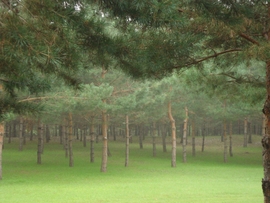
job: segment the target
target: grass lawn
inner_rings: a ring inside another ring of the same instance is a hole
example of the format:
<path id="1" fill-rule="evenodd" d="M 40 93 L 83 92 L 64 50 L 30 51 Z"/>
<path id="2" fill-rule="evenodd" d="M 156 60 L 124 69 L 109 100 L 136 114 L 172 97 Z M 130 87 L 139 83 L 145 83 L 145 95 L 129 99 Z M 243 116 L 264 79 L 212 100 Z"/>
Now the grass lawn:
<path id="1" fill-rule="evenodd" d="M 124 167 L 125 142 L 121 141 L 115 142 L 110 140 L 109 145 L 112 156 L 108 158 L 108 173 L 100 173 L 101 155 L 102 142 L 95 144 L 95 163 L 89 163 L 89 145 L 85 148 L 80 141 L 74 141 L 74 167 L 68 167 L 68 158 L 64 158 L 65 154 L 61 145 L 57 142 L 45 143 L 41 166 L 36 164 L 36 154 L 37 145 L 35 140 L 26 144 L 23 151 L 18 151 L 18 140 L 13 140 L 11 144 L 5 143 L 3 154 L 3 179 L 0 183 L 0 203 L 7 203 L 90 203 L 183 203 L 255 203 L 264 202 L 261 187 L 261 181 L 263 174 L 260 140 L 260 136 L 253 136 L 253 143 L 246 148 L 242 147 L 243 136 L 234 136 L 234 157 L 228 157 L 228 163 L 223 163 L 223 145 L 220 141 L 220 137 L 208 137 L 206 139 L 205 152 L 200 152 L 201 138 L 197 138 L 197 152 L 195 157 L 191 156 L 190 142 L 188 148 L 187 163 L 182 163 L 182 148 L 180 143 L 177 150 L 177 167 L 172 169 L 170 165 L 171 151 L 170 142 L 167 146 L 169 152 L 163 153 L 160 143 L 157 148 L 157 157 L 152 157 L 151 138 L 146 138 L 144 149 L 140 149 L 135 136 L 130 146 L 130 161 L 128 167 Z"/>

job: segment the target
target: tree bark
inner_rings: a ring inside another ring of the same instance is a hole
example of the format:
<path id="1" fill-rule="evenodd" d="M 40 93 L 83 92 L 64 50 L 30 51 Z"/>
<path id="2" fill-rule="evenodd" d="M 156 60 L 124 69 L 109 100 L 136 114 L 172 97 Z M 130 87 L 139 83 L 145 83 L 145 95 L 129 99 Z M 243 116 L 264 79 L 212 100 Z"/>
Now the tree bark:
<path id="1" fill-rule="evenodd" d="M 168 104 L 168 115 L 171 125 L 171 129 L 172 145 L 172 152 L 171 165 L 172 167 L 176 167 L 176 130 L 175 121 L 172 115 L 171 101 L 169 101 Z"/>
<path id="2" fill-rule="evenodd" d="M 165 126 L 164 125 L 166 124 L 162 124 L 161 127 L 162 140 L 162 144 L 163 152 L 167 152 L 166 141 L 166 136 L 167 138 L 166 134 L 167 136 L 167 131 L 165 130 Z"/>
<path id="3" fill-rule="evenodd" d="M 205 123 L 203 124 L 202 133 L 202 147 L 201 151 L 204 152 L 205 144 Z M 204 122 L 205 122 L 205 121 L 204 120 Z"/>
<path id="4" fill-rule="evenodd" d="M 73 137 L 73 129 L 72 125 L 73 127 L 72 115 L 73 114 L 69 113 L 68 118 L 68 142 L 69 158 L 69 166 L 72 167 L 74 166 L 73 151 L 72 145 Z"/>
<path id="5" fill-rule="evenodd" d="M 38 145 L 37 149 L 38 147 L 37 152 L 37 164 L 41 164 L 42 147 L 43 139 L 43 125 L 40 120 L 39 118 L 38 121 L 38 133 L 37 131 L 38 137 Z"/>
<path id="6" fill-rule="evenodd" d="M 152 131 L 152 141 L 153 153 L 153 157 L 156 157 L 156 132 L 157 134 L 156 129 L 156 124 L 157 123 L 153 122 Z"/>
<path id="7" fill-rule="evenodd" d="M 106 112 L 104 109 L 102 112 L 102 134 L 103 142 L 102 157 L 101 170 L 99 171 L 104 172 L 108 171 L 107 170 L 107 165 L 108 151 L 108 147 L 107 130 L 107 117 Z"/>
<path id="8" fill-rule="evenodd" d="M 247 118 L 245 118 L 244 123 L 244 140 L 243 147 L 247 147 L 247 129 L 248 125 L 247 127 L 248 123 Z"/>
<path id="9" fill-rule="evenodd" d="M 125 167 L 127 167 L 129 163 L 129 138 L 130 140 L 129 131 L 129 118 L 127 114 L 125 119 L 127 120 L 125 121 L 126 127 L 126 144 L 125 159 Z"/>
<path id="10" fill-rule="evenodd" d="M 91 135 L 90 142 L 90 162 L 93 163 L 94 161 L 94 146 L 95 136 L 94 129 L 95 131 L 94 126 L 94 117 L 91 117 L 90 130 L 90 137 Z"/>
<path id="11" fill-rule="evenodd" d="M 4 124 L 2 123 L 0 123 L 0 180 L 2 180 L 2 152 L 4 140 L 4 131 L 5 133 Z"/>
<path id="12" fill-rule="evenodd" d="M 225 119 L 224 118 L 223 127 L 224 125 L 223 134 L 224 148 L 224 163 L 228 162 L 227 161 L 227 147 L 228 149 L 227 142 L 227 124 Z"/>
<path id="13" fill-rule="evenodd" d="M 195 130 L 196 132 L 195 126 L 195 122 L 196 121 L 192 120 L 192 125 L 191 123 L 192 129 L 192 156 L 196 156 L 196 152 L 195 137 Z"/>
<path id="14" fill-rule="evenodd" d="M 185 108 L 185 113 L 186 117 L 184 121 L 183 136 L 183 140 L 182 144 L 183 150 L 183 162 L 186 163 L 186 151 L 187 139 L 187 135 L 188 119 L 188 110 L 186 106 Z"/>
<path id="15" fill-rule="evenodd" d="M 229 138 L 229 144 L 230 142 L 229 147 L 229 153 L 231 158 L 233 156 L 232 147 L 232 122 L 230 122 L 230 126 L 229 133 L 230 133 Z"/>
<path id="16" fill-rule="evenodd" d="M 263 111 L 265 115 L 266 126 L 265 133 L 263 133 L 262 143 L 263 151 L 263 160 L 264 176 L 262 182 L 262 186 L 264 197 L 264 202 L 266 203 L 270 203 L 270 59 L 266 64 L 266 81 L 267 97 L 265 102 L 264 105 Z M 270 16 L 270 4 L 269 6 L 269 18 Z M 269 39 L 270 37 L 270 31 L 269 33 Z"/>
<path id="17" fill-rule="evenodd" d="M 24 118 L 20 117 L 19 122 L 19 151 L 22 151 L 23 149 L 23 119 Z"/>

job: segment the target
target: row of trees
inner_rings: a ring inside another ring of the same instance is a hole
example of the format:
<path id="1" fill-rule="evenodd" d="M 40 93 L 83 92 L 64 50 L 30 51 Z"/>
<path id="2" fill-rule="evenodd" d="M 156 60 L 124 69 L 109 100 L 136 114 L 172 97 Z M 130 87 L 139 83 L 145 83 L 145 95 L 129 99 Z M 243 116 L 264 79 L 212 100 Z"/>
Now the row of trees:
<path id="1" fill-rule="evenodd" d="M 259 88 L 265 80 L 260 74 L 261 65 L 266 67 L 267 97 L 263 110 L 266 116 L 266 132 L 263 139 L 264 170 L 263 187 L 265 202 L 270 202 L 270 151 L 269 146 L 270 126 L 270 86 L 269 37 L 270 39 L 269 24 L 270 10 L 268 1 L 261 0 L 239 1 L 223 0 L 219 1 L 197 0 L 180 1 L 175 0 L 165 1 L 152 0 L 148 1 L 134 0 L 129 1 L 111 0 L 90 1 L 76 0 L 43 1 L 29 0 L 18 1 L 2 0 L 0 7 L 0 47 L 0 69 L 2 88 L 0 102 L 1 110 L 0 115 L 3 121 L 12 113 L 21 114 L 38 112 L 40 108 L 38 100 L 28 98 L 46 91 L 51 91 L 56 77 L 77 88 L 81 87 L 79 78 L 75 76 L 77 71 L 83 68 L 88 69 L 95 67 L 101 67 L 102 71 L 101 81 L 108 77 L 108 70 L 119 68 L 135 78 L 152 78 L 159 79 L 174 73 L 174 77 L 183 77 L 187 68 L 202 70 L 199 76 L 188 73 L 190 77 L 188 85 L 205 80 L 211 80 L 212 91 L 208 91 L 209 95 L 218 93 L 223 105 L 216 108 L 225 115 L 231 99 L 227 95 L 222 97 L 223 91 L 228 89 L 228 84 L 246 83 L 245 95 L 238 91 L 244 91 L 236 86 L 230 90 L 237 93 L 233 99 L 238 101 L 238 109 L 242 109 L 252 102 L 256 102 L 266 95 Z M 173 93 L 175 86 L 164 79 L 163 82 L 167 89 L 161 97 L 154 93 L 155 100 L 166 100 L 172 129 L 173 150 L 175 147 L 175 119 L 172 110 Z M 105 129 L 110 102 L 108 96 L 113 94 L 115 90 L 108 87 L 102 98 L 101 112 Z M 102 81 L 99 85 L 87 83 L 92 93 L 96 90 L 101 91 L 100 87 L 107 87 Z M 102 131 L 104 144 L 103 163 L 106 163 L 106 130 Z M 131 96 L 128 108 L 122 113 L 128 115 L 134 110 Z M 256 101 L 249 98 L 254 94 L 258 96 Z M 196 90 L 201 96 L 201 88 Z M 208 75 L 216 75 L 209 79 Z M 193 102 L 200 103 L 200 99 Z M 154 105 L 149 107 L 157 109 Z M 89 98 L 95 98 L 95 94 Z M 2 145 L 2 134 L 0 144 Z"/>

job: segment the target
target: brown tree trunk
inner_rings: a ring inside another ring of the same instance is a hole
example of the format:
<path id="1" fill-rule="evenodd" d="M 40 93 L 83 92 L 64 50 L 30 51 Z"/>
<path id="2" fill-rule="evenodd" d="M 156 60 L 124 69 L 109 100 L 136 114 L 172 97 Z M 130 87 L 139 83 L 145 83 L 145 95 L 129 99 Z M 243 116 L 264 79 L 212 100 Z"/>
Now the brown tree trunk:
<path id="1" fill-rule="evenodd" d="M 37 149 L 38 147 L 37 152 L 37 164 L 41 164 L 42 147 L 43 143 L 43 125 L 40 120 L 39 118 L 38 121 L 38 133 L 37 131 L 38 137 L 38 145 Z"/>
<path id="2" fill-rule="evenodd" d="M 230 132 L 229 139 L 229 144 L 230 142 L 229 147 L 229 153 L 231 158 L 233 156 L 232 147 L 232 122 L 230 122 L 230 127 L 229 134 Z"/>
<path id="3" fill-rule="evenodd" d="M 266 203 L 270 203 L 270 60 L 268 60 L 266 66 L 266 81 L 267 97 L 264 106 L 263 111 L 266 117 L 265 122 L 266 120 L 266 128 L 265 133 L 263 133 L 262 143 L 263 151 L 263 160 L 264 176 L 262 182 L 262 186 L 264 197 L 264 202 Z M 269 10 L 269 18 L 270 16 L 270 5 L 268 6 Z M 270 38 L 270 31 L 268 34 L 268 38 Z"/>
<path id="4" fill-rule="evenodd" d="M 224 126 L 223 133 L 224 148 L 224 161 L 226 164 L 227 160 L 227 127 L 226 120 L 224 120 L 223 125 Z"/>
<path id="5" fill-rule="evenodd" d="M 152 141 L 153 153 L 153 157 L 156 157 L 156 135 L 157 131 L 156 128 L 156 124 L 157 123 L 153 122 L 152 131 Z"/>
<path id="6" fill-rule="evenodd" d="M 125 167 L 127 167 L 129 162 L 129 138 L 130 140 L 129 131 L 129 118 L 127 114 L 126 116 L 126 122 L 125 120 L 126 128 L 126 144 L 125 159 Z"/>
<path id="7" fill-rule="evenodd" d="M 94 160 L 94 146 L 95 136 L 94 129 L 95 131 L 94 126 L 94 117 L 91 118 L 90 129 L 90 137 L 91 135 L 90 142 L 90 162 L 92 162 L 93 164 Z"/>
<path id="8" fill-rule="evenodd" d="M 168 115 L 171 125 L 171 129 L 172 145 L 172 152 L 171 165 L 172 167 L 176 167 L 176 130 L 175 121 L 172 115 L 171 101 L 169 101 L 168 104 Z"/>
<path id="9" fill-rule="evenodd" d="M 108 151 L 108 147 L 107 130 L 107 118 L 106 111 L 102 111 L 102 134 L 103 142 L 102 157 L 101 170 L 99 171 L 104 172 L 108 171 L 107 170 L 107 165 Z"/>
<path id="10" fill-rule="evenodd" d="M 22 151 L 23 149 L 23 119 L 24 118 L 20 117 L 19 122 L 19 151 Z"/>
<path id="11" fill-rule="evenodd" d="M 4 140 L 4 131 L 5 133 L 4 124 L 2 123 L 0 123 L 0 180 L 2 180 L 2 152 Z"/>
<path id="12" fill-rule="evenodd" d="M 192 120 L 192 125 L 191 123 L 192 129 L 192 156 L 195 156 L 196 155 L 196 151 L 195 138 L 195 130 L 196 132 L 195 126 L 195 122 L 196 121 Z"/>
<path id="13" fill-rule="evenodd" d="M 187 135 L 188 119 L 188 111 L 187 107 L 185 107 L 185 111 L 186 117 L 184 121 L 183 134 L 183 140 L 182 144 L 183 150 L 183 162 L 186 163 L 186 151 L 187 139 Z"/>
<path id="14" fill-rule="evenodd" d="M 165 129 L 165 124 L 162 124 L 161 127 L 162 140 L 162 144 L 163 152 L 167 152 L 166 142 L 167 132 Z"/>
<path id="15" fill-rule="evenodd" d="M 143 134 L 144 132 L 143 127 L 141 124 L 139 127 L 139 143 L 140 149 L 143 149 Z"/>
<path id="16" fill-rule="evenodd" d="M 203 124 L 202 133 L 202 147 L 201 151 L 204 152 L 205 144 L 205 123 Z M 204 120 L 204 122 L 205 122 L 205 121 Z"/>
<path id="17" fill-rule="evenodd" d="M 69 113 L 68 118 L 68 142 L 69 158 L 69 166 L 72 167 L 74 166 L 73 153 L 72 143 L 73 139 L 73 130 L 72 125 L 73 127 L 72 115 L 73 114 Z"/>
<path id="18" fill-rule="evenodd" d="M 244 140 L 243 147 L 247 147 L 247 129 L 248 125 L 247 127 L 248 123 L 247 118 L 245 118 L 244 123 Z"/>

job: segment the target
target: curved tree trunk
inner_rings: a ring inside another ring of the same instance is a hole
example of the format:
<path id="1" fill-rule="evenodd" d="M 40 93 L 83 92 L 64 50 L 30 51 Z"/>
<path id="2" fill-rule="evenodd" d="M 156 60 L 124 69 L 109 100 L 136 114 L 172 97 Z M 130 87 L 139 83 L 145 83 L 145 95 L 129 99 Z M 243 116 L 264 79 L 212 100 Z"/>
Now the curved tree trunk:
<path id="1" fill-rule="evenodd" d="M 168 103 L 168 115 L 171 125 L 171 129 L 172 145 L 172 152 L 171 165 L 172 167 L 176 167 L 176 130 L 175 121 L 172 115 L 171 102 L 170 100 Z"/>

